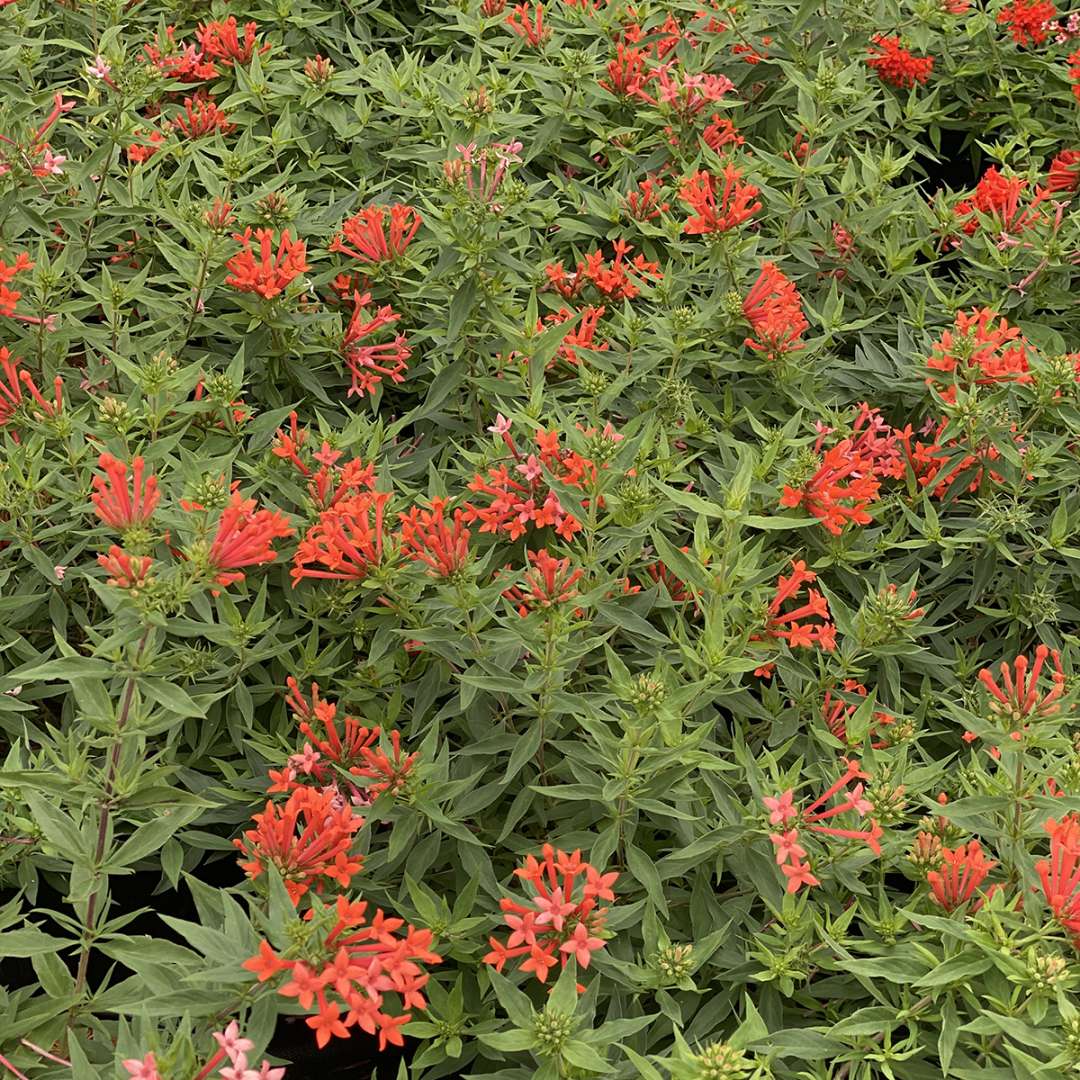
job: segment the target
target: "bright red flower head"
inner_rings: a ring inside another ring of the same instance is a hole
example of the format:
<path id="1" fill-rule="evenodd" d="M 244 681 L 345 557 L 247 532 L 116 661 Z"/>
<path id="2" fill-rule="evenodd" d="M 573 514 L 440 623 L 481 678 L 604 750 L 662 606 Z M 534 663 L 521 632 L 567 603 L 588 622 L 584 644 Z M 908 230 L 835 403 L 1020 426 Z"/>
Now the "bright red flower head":
<path id="1" fill-rule="evenodd" d="M 810 326 L 802 311 L 802 299 L 794 285 L 772 262 L 764 262 L 756 281 L 743 302 L 743 313 L 757 337 L 744 339 L 747 347 L 763 353 L 769 361 L 802 347 L 801 334 Z"/>
<path id="2" fill-rule="evenodd" d="M 437 577 L 450 578 L 460 573 L 468 562 L 470 553 L 469 545 L 470 531 L 465 525 L 467 514 L 463 509 L 454 510 L 452 524 L 446 520 L 446 499 L 434 498 L 429 510 L 414 508 L 406 513 L 399 514 L 401 525 L 401 549 L 409 557 L 427 565 L 432 575 Z"/>
<path id="3" fill-rule="evenodd" d="M 1022 654 L 1016 657 L 1012 666 L 1003 661 L 999 668 L 1001 683 L 996 680 L 992 667 L 979 671 L 979 678 L 990 695 L 989 707 L 991 712 L 1013 727 L 1034 719 L 1044 719 L 1059 714 L 1061 706 L 1060 700 L 1064 694 L 1066 678 L 1061 665 L 1059 652 L 1041 644 L 1035 649 L 1035 661 L 1028 673 L 1028 657 Z M 1053 669 L 1050 673 L 1050 688 L 1040 694 L 1040 677 L 1048 656 L 1053 662 Z"/>
<path id="4" fill-rule="evenodd" d="M 402 256 L 415 236 L 422 222 L 422 217 L 413 207 L 401 204 L 394 204 L 390 206 L 372 205 L 344 221 L 341 232 L 333 240 L 328 250 L 332 253 L 341 252 L 363 263 L 374 264 L 387 262 Z M 385 227 L 389 218 L 389 234 Z"/>
<path id="5" fill-rule="evenodd" d="M 1014 0 L 998 13 L 997 18 L 998 23 L 1009 27 L 1013 39 L 1018 45 L 1041 44 L 1047 40 L 1048 32 L 1045 25 L 1055 19 L 1058 10 L 1052 0 Z"/>
<path id="6" fill-rule="evenodd" d="M 927 878 L 934 899 L 941 907 L 950 912 L 971 900 L 979 887 L 997 863 L 984 857 L 979 841 L 973 840 L 966 845 L 962 845 L 954 849 L 944 848 L 941 853 L 941 865 L 939 870 L 928 872 Z M 980 897 L 975 904 L 976 909 L 982 904 L 984 897 Z"/>
<path id="7" fill-rule="evenodd" d="M 255 230 L 254 237 L 257 244 L 257 252 L 251 247 L 252 230 L 248 228 L 241 234 L 234 234 L 233 239 L 242 245 L 243 250 L 230 258 L 225 265 L 231 272 L 224 282 L 243 292 L 253 292 L 269 300 L 281 294 L 295 278 L 309 269 L 306 259 L 306 243 L 301 239 L 292 240 L 288 230 L 283 230 L 275 253 L 274 249 L 275 233 L 271 230 L 263 228 Z"/>
<path id="8" fill-rule="evenodd" d="M 679 197 L 695 214 L 684 223 L 683 232 L 688 235 L 702 235 L 724 232 L 749 220 L 763 206 L 757 198 L 759 190 L 755 185 L 742 183 L 740 170 L 727 163 L 721 178 L 703 170 L 699 171 L 685 180 L 679 190 Z"/>
<path id="9" fill-rule="evenodd" d="M 216 533 L 208 553 L 207 562 L 217 584 L 225 586 L 245 579 L 241 568 L 269 563 L 275 560 L 277 555 L 272 546 L 273 540 L 290 536 L 295 532 L 285 516 L 266 509 L 256 510 L 255 499 L 244 499 L 237 491 L 220 515 Z"/>
<path id="10" fill-rule="evenodd" d="M 247 65 L 257 49 L 261 53 L 266 52 L 271 46 L 267 43 L 260 46 L 257 40 L 258 25 L 254 22 L 244 24 L 242 40 L 238 34 L 238 24 L 234 15 L 222 21 L 213 21 L 200 25 L 197 32 L 201 47 L 206 56 L 219 60 L 228 68 L 236 63 Z"/>
<path id="11" fill-rule="evenodd" d="M 104 522 L 119 531 L 146 524 L 150 519 L 160 499 L 157 477 L 153 474 L 146 476 L 144 459 L 139 455 L 134 458 L 131 465 L 132 475 L 130 487 L 128 481 L 128 465 L 107 453 L 102 453 L 97 464 L 107 475 L 94 477 L 91 499 L 98 517 Z"/>
<path id="12" fill-rule="evenodd" d="M 366 306 L 371 300 L 370 294 L 353 293 L 353 310 L 342 340 L 341 351 L 352 380 L 348 394 L 362 396 L 371 393 L 384 379 L 396 384 L 404 382 L 411 351 L 406 336 L 398 333 L 391 342 L 368 344 L 367 339 L 397 322 L 401 316 L 388 305 L 383 305 L 372 314 Z"/>
<path id="13" fill-rule="evenodd" d="M 899 37 L 890 37 L 883 35 L 874 35 L 867 60 L 868 66 L 876 72 L 881 80 L 901 88 L 910 88 L 917 83 L 924 84 L 931 74 L 934 64 L 934 57 L 917 57 L 901 46 Z"/>
<path id="14" fill-rule="evenodd" d="M 1038 861 L 1035 866 L 1047 904 L 1055 920 L 1065 929 L 1072 939 L 1075 947 L 1080 947 L 1080 818 L 1073 813 L 1060 820 L 1048 819 L 1043 827 L 1050 837 L 1049 857 Z"/>
<path id="15" fill-rule="evenodd" d="M 318 521 L 306 533 L 298 546 L 291 575 L 294 585 L 304 578 L 361 581 L 382 562 L 385 536 L 385 507 L 392 495 L 385 492 L 365 491 L 342 500 L 320 513 Z"/>

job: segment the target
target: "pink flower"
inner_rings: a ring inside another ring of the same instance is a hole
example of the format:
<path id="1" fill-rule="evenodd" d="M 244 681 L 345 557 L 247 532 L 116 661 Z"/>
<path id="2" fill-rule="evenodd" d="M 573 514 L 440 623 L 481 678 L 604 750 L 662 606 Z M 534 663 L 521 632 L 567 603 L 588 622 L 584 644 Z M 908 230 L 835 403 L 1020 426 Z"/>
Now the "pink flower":
<path id="1" fill-rule="evenodd" d="M 789 789 L 777 797 L 763 797 L 763 804 L 770 812 L 769 822 L 773 825 L 786 825 L 788 821 L 796 817 L 797 813 L 793 805 L 793 789 Z"/>
<path id="2" fill-rule="evenodd" d="M 63 165 L 67 159 L 65 155 L 54 155 L 50 149 L 46 148 L 40 168 L 50 175 L 63 175 Z"/>
<path id="3" fill-rule="evenodd" d="M 550 924 L 557 931 L 561 931 L 565 921 L 565 916 L 575 910 L 576 905 L 566 900 L 561 887 L 556 887 L 547 898 L 541 895 L 534 898 L 534 905 L 542 911 L 535 921 L 537 926 Z"/>
<path id="4" fill-rule="evenodd" d="M 53 569 L 57 581 L 63 581 L 66 574 L 67 567 L 62 565 L 56 565 Z"/>
<path id="5" fill-rule="evenodd" d="M 494 424 L 485 429 L 489 432 L 499 436 L 507 434 L 510 430 L 512 425 L 510 420 L 500 413 L 498 413 Z"/>
<path id="6" fill-rule="evenodd" d="M 588 968 L 591 958 L 591 953 L 603 947 L 604 943 L 603 939 L 596 937 L 590 937 L 585 923 L 579 922 L 570 938 L 561 944 L 560 952 L 573 955 L 582 968 Z"/>
<path id="7" fill-rule="evenodd" d="M 523 475 L 530 483 L 534 482 L 542 476 L 543 468 L 542 464 L 538 458 L 534 455 L 530 455 L 525 462 L 517 466 L 517 471 Z"/>
<path id="8" fill-rule="evenodd" d="M 162 1080 L 157 1070 L 155 1055 L 149 1051 L 142 1060 L 134 1059 L 129 1059 L 122 1062 L 123 1067 L 127 1070 L 132 1080 Z"/>
<path id="9" fill-rule="evenodd" d="M 768 837 L 776 849 L 776 859 L 777 865 L 782 865 L 789 860 L 796 863 L 806 855 L 806 851 L 798 842 L 798 830 L 792 829 L 781 834 L 773 833 Z"/>
<path id="10" fill-rule="evenodd" d="M 240 1037 L 238 1023 L 234 1018 L 223 1032 L 212 1034 L 220 1047 L 231 1059 L 254 1048 L 254 1043 L 248 1039 Z"/>
<path id="11" fill-rule="evenodd" d="M 86 70 L 88 75 L 100 79 L 107 79 L 111 73 L 110 65 L 105 61 L 104 57 L 99 54 L 94 59 L 93 63 L 88 65 Z"/>

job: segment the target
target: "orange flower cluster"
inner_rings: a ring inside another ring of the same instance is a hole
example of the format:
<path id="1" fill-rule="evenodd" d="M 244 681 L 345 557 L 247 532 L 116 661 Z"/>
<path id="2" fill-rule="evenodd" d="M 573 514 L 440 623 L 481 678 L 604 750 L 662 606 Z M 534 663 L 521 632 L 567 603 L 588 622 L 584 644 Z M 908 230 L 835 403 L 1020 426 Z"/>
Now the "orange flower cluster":
<path id="1" fill-rule="evenodd" d="M 578 595 L 574 587 L 584 574 L 580 568 L 571 569 L 571 560 L 567 557 L 558 560 L 544 549 L 536 552 L 528 551 L 527 556 L 531 568 L 524 573 L 524 588 L 515 585 L 503 591 L 501 595 L 515 605 L 521 618 L 527 616 L 531 611 L 547 609 L 569 601 Z"/>
<path id="2" fill-rule="evenodd" d="M 1075 948 L 1080 949 L 1080 817 L 1072 813 L 1058 821 L 1052 818 L 1045 821 L 1044 828 L 1050 838 L 1049 857 L 1038 861 L 1035 866 L 1047 904 L 1054 918 L 1069 935 Z"/>
<path id="3" fill-rule="evenodd" d="M 208 553 L 207 562 L 217 584 L 225 586 L 245 579 L 241 568 L 273 562 L 277 555 L 272 546 L 273 540 L 290 536 L 295 532 L 285 516 L 266 509 L 257 509 L 255 499 L 245 499 L 235 491 L 219 519 L 216 533 Z"/>
<path id="4" fill-rule="evenodd" d="M 240 864 L 252 879 L 258 878 L 271 864 L 279 872 L 294 905 L 312 888 L 322 892 L 326 878 L 345 888 L 362 867 L 362 857 L 350 855 L 353 836 L 363 825 L 364 819 L 354 814 L 351 806 L 342 800 L 335 790 L 298 785 L 290 793 L 285 803 L 279 806 L 268 800 L 262 813 L 253 814 L 254 827 L 233 842 L 248 859 Z"/>
<path id="5" fill-rule="evenodd" d="M 810 326 L 802 311 L 802 299 L 794 285 L 772 262 L 764 262 L 757 279 L 745 298 L 742 309 L 756 336 L 744 339 L 746 346 L 765 355 L 771 361 L 802 346 L 801 334 Z"/>
<path id="6" fill-rule="evenodd" d="M 577 518 L 561 504 L 559 498 L 544 480 L 545 469 L 562 487 L 585 488 L 596 476 L 596 464 L 573 451 L 559 448 L 559 432 L 537 432 L 535 439 L 537 451 L 523 458 L 510 438 L 509 444 L 515 460 L 513 471 L 506 464 L 490 468 L 485 476 L 477 474 L 468 486 L 471 492 L 489 496 L 488 506 L 466 505 L 467 521 L 481 522 L 480 533 L 506 533 L 513 541 L 523 536 L 530 525 L 537 528 L 553 527 L 558 535 L 569 541 L 582 527 Z"/>
<path id="7" fill-rule="evenodd" d="M 859 708 L 858 704 L 846 702 L 842 697 L 834 698 L 832 690 L 826 690 L 822 705 L 822 717 L 830 734 L 842 742 L 848 744 L 847 722 Z M 895 724 L 895 717 L 886 711 L 878 710 L 873 713 L 873 723 L 871 727 L 871 737 L 879 733 L 880 729 Z M 864 685 L 853 679 L 845 679 L 842 684 L 842 692 L 865 697 L 869 693 Z M 871 744 L 872 749 L 882 749 L 889 745 L 888 739 L 879 739 Z"/>
<path id="8" fill-rule="evenodd" d="M 613 300 L 632 299 L 639 295 L 641 282 L 651 279 L 656 280 L 662 277 L 658 263 L 648 261 L 640 253 L 631 260 L 626 259 L 633 247 L 621 239 L 616 239 L 613 244 L 614 258 L 608 263 L 600 250 L 594 251 L 577 264 L 576 271 L 567 273 L 561 261 L 545 266 L 548 284 L 566 299 L 576 298 L 589 283 L 606 297 Z"/>
<path id="9" fill-rule="evenodd" d="M 241 234 L 234 234 L 233 239 L 242 246 L 243 250 L 230 258 L 225 265 L 231 272 L 224 282 L 243 292 L 253 292 L 268 300 L 281 295 L 294 279 L 309 269 L 306 259 L 306 243 L 300 239 L 293 240 L 288 230 L 283 230 L 275 254 L 274 249 L 275 233 L 271 230 L 263 228 L 255 230 L 254 237 L 258 246 L 258 256 L 252 248 L 252 231 L 249 227 Z"/>
<path id="10" fill-rule="evenodd" d="M 235 124 L 231 123 L 226 115 L 209 96 L 199 93 L 194 98 L 188 97 L 184 98 L 184 112 L 173 121 L 173 127 L 192 140 L 216 133 L 228 134 L 235 130 Z"/>
<path id="11" fill-rule="evenodd" d="M 849 790 L 849 784 L 855 780 L 865 780 L 870 777 L 862 771 L 859 760 L 846 761 L 846 772 L 809 806 L 800 811 L 794 806 L 794 790 L 789 789 L 777 796 L 763 798 L 763 804 L 769 812 L 769 824 L 779 828 L 768 836 L 774 847 L 776 862 L 787 879 L 787 893 L 796 893 L 801 887 L 821 884 L 813 873 L 805 848 L 800 842 L 799 828 L 829 836 L 863 841 L 876 856 L 881 854 L 880 841 L 883 831 L 876 820 L 870 819 L 870 829 L 856 829 L 821 824 L 849 812 L 855 812 L 860 819 L 873 810 L 873 805 L 864 796 L 864 787 L 861 782 Z M 836 805 L 823 809 L 831 798 L 842 793 L 842 800 Z"/>
<path id="12" fill-rule="evenodd" d="M 440 963 L 441 957 L 432 951 L 433 936 L 430 930 L 418 930 L 410 924 L 402 935 L 403 919 L 386 916 L 380 908 L 369 918 L 367 901 L 350 901 L 340 895 L 331 910 L 337 917 L 321 941 L 309 943 L 303 957 L 289 958 L 278 955 L 266 941 L 261 942 L 258 954 L 242 965 L 264 983 L 288 971 L 289 979 L 278 986 L 278 995 L 296 999 L 304 1010 L 317 1010 L 306 1021 L 321 1049 L 334 1037 L 348 1038 L 353 1026 L 371 1035 L 378 1034 L 380 1051 L 388 1045 L 402 1046 L 404 1041 L 400 1030 L 413 1016 L 406 1010 L 427 1008 L 422 991 L 429 977 L 421 965 Z"/>
<path id="13" fill-rule="evenodd" d="M 877 34 L 872 37 L 867 64 L 875 72 L 881 80 L 899 88 L 912 88 L 916 83 L 925 84 L 933 69 L 934 57 L 917 57 L 901 46 L 900 36 L 888 36 Z"/>
<path id="14" fill-rule="evenodd" d="M 385 536 L 385 509 L 392 493 L 369 490 L 341 499 L 320 513 L 318 521 L 308 529 L 298 547 L 291 572 L 293 585 L 305 578 L 360 582 L 382 562 Z"/>
<path id="15" fill-rule="evenodd" d="M 402 257 L 422 223 L 422 217 L 415 208 L 400 203 L 389 206 L 372 205 L 343 222 L 341 234 L 336 235 L 329 248 L 330 253 L 343 253 L 360 262 L 370 264 L 384 263 Z M 386 218 L 389 217 L 389 235 L 386 230 Z"/>
<path id="16" fill-rule="evenodd" d="M 982 883 L 997 863 L 984 857 L 979 841 L 973 840 L 954 849 L 942 848 L 941 861 L 940 869 L 927 873 L 927 881 L 931 888 L 933 899 L 945 910 L 951 912 L 971 900 Z M 994 886 L 984 895 L 980 895 L 972 909 L 977 910 L 993 891 Z"/>
<path id="17" fill-rule="evenodd" d="M 469 544 L 470 530 L 465 527 L 466 513 L 463 509 L 454 510 L 452 526 L 447 523 L 446 512 L 447 500 L 435 497 L 429 510 L 414 508 L 406 513 L 399 514 L 401 546 L 403 552 L 411 558 L 426 564 L 434 577 L 450 578 L 460 573 L 468 562 L 470 554 Z"/>
<path id="18" fill-rule="evenodd" d="M 1026 342 L 1019 328 L 1011 325 L 988 307 L 957 313 L 953 329 L 943 331 L 940 339 L 932 345 L 931 355 L 927 361 L 927 368 L 953 376 L 949 385 L 933 375 L 927 378 L 927 384 L 935 387 L 946 401 L 955 402 L 958 385 L 983 385 L 1004 382 L 1031 382 L 1031 375 Z"/>
<path id="19" fill-rule="evenodd" d="M 364 490 L 375 490 L 375 466 L 353 458 L 340 467 L 337 463 L 343 456 L 342 452 L 333 450 L 325 440 L 320 449 L 309 456 L 304 450 L 308 437 L 308 431 L 299 427 L 297 414 L 294 410 L 289 416 L 289 429 L 287 433 L 282 427 L 277 430 L 272 451 L 275 456 L 290 461 L 307 481 L 308 494 L 314 504 L 321 509 L 331 508 L 349 495 Z"/>
<path id="20" fill-rule="evenodd" d="M 688 235 L 704 235 L 724 232 L 749 220 L 763 206 L 757 198 L 759 190 L 756 186 L 742 182 L 740 170 L 729 163 L 725 166 L 722 177 L 718 178 L 706 170 L 700 170 L 685 180 L 679 190 L 679 197 L 695 214 L 684 223 L 683 232 Z"/>
<path id="21" fill-rule="evenodd" d="M 522 866 L 514 871 L 514 876 L 531 887 L 525 900 L 511 896 L 500 899 L 503 920 L 511 932 L 504 943 L 492 936 L 489 940 L 491 950 L 483 959 L 501 972 L 509 960 L 524 956 L 519 966 L 522 972 L 532 972 L 541 983 L 546 981 L 550 969 L 559 963 L 564 967 L 572 955 L 580 968 L 588 968 L 592 954 L 604 946 L 603 927 L 609 908 L 597 906 L 599 901 L 615 901 L 613 887 L 619 876 L 617 872 L 602 873 L 581 858 L 580 850 L 568 854 L 545 843 L 539 860 L 530 854 Z"/>
<path id="22" fill-rule="evenodd" d="M 96 514 L 106 524 L 119 531 L 146 524 L 150 519 L 160 499 L 157 475 L 145 475 L 145 460 L 137 455 L 131 463 L 132 475 L 130 489 L 128 482 L 128 465 L 107 453 L 99 455 L 98 465 L 107 475 L 94 477 L 91 499 Z"/>
<path id="23" fill-rule="evenodd" d="M 218 60 L 226 67 L 231 67 L 235 64 L 248 65 L 257 49 L 261 55 L 270 49 L 269 43 L 260 44 L 257 39 L 258 25 L 252 21 L 244 24 L 242 40 L 238 33 L 239 28 L 235 16 L 229 16 L 226 20 L 212 21 L 199 25 L 197 35 L 203 52 L 211 61 Z"/>
<path id="24" fill-rule="evenodd" d="M 353 292 L 353 310 L 342 340 L 341 352 L 351 376 L 351 384 L 348 394 L 361 396 L 371 393 L 385 378 L 394 383 L 404 382 L 411 351 L 406 336 L 398 333 L 390 343 L 364 343 L 373 335 L 397 322 L 401 316 L 388 305 L 382 305 L 372 316 L 366 307 L 371 301 L 370 293 Z"/>
<path id="25" fill-rule="evenodd" d="M 826 651 L 834 651 L 836 643 L 836 629 L 830 619 L 828 603 L 823 594 L 813 589 L 807 589 L 805 603 L 788 612 L 782 610 L 785 603 L 796 600 L 803 586 L 815 581 L 817 575 L 800 560 L 793 560 L 790 577 L 779 576 L 775 594 L 768 607 L 765 626 L 761 634 L 751 636 L 750 641 L 785 641 L 791 649 L 817 647 Z M 774 665 L 770 662 L 756 669 L 755 674 L 768 677 Z"/>
<path id="26" fill-rule="evenodd" d="M 1001 173 L 995 165 L 986 170 L 971 195 L 957 202 L 954 211 L 963 232 L 970 237 L 980 229 L 980 215 L 992 218 L 996 227 L 1007 232 L 1021 232 L 1038 222 L 1041 215 L 1034 209 L 1035 201 L 1030 208 L 1024 205 L 1024 194 L 1027 187 L 1027 181 L 1016 176 L 1008 177 Z"/>

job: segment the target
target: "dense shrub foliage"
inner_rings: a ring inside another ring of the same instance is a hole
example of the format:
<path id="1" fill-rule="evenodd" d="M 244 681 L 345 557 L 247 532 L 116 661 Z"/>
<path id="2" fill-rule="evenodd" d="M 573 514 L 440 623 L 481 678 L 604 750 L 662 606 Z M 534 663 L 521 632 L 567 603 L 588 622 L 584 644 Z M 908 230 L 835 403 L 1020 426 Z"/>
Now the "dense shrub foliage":
<path id="1" fill-rule="evenodd" d="M 1074 721 L 1080 569 L 1080 99 L 1080 17 L 1048 0 L 555 1 L 265 0 L 0 0 L 0 960 L 0 1071 L 19 1079 L 270 1080 L 328 1075 L 331 1060 L 418 1078 L 1053 1078 L 1080 1068 L 1080 743 Z M 290 1067 L 298 1029 L 316 1064 Z"/>

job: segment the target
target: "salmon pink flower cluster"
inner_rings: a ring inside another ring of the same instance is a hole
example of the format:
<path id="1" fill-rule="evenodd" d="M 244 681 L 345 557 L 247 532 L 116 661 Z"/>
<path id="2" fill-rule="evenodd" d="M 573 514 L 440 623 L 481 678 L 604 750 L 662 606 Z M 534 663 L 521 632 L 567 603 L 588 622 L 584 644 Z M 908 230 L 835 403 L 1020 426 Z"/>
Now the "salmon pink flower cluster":
<path id="1" fill-rule="evenodd" d="M 604 923 L 610 909 L 600 902 L 615 902 L 614 886 L 620 875 L 615 871 L 604 873 L 582 859 L 579 850 L 569 854 L 545 843 L 539 858 L 530 854 L 513 874 L 526 888 L 526 897 L 506 896 L 499 901 L 503 920 L 510 932 L 503 942 L 494 937 L 489 939 L 491 950 L 483 959 L 501 973 L 508 962 L 518 960 L 518 969 L 533 974 L 540 983 L 546 982 L 551 969 L 558 964 L 564 967 L 573 956 L 579 969 L 587 969 L 594 954 L 605 946 Z"/>

